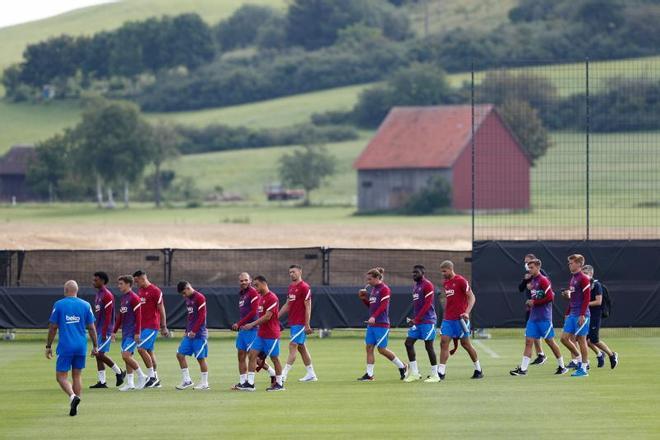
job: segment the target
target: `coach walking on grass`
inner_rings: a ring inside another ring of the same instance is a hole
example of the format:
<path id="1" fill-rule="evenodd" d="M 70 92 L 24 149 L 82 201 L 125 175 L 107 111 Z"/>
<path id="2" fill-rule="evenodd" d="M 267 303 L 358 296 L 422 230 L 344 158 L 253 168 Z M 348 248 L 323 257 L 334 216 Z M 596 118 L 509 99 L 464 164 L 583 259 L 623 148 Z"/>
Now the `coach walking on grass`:
<path id="1" fill-rule="evenodd" d="M 59 328 L 59 340 L 57 348 L 56 379 L 61 388 L 70 397 L 70 416 L 76 416 L 82 388 L 82 371 L 85 367 L 87 344 L 85 328 L 89 333 L 93 346 L 91 354 L 95 356 L 98 350 L 96 331 L 94 325 L 95 319 L 89 303 L 77 297 L 78 285 L 76 281 L 70 280 L 64 284 L 64 298 L 57 301 L 54 306 L 49 321 L 49 329 L 45 353 L 48 359 L 52 358 L 52 343 Z M 68 379 L 68 373 L 71 369 L 72 383 Z"/>

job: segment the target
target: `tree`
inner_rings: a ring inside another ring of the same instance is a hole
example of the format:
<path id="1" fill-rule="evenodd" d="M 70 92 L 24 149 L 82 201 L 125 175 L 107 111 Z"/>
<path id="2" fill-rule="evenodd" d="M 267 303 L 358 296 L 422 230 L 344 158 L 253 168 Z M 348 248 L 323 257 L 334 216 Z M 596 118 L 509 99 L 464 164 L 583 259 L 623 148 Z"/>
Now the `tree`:
<path id="1" fill-rule="evenodd" d="M 538 111 L 525 101 L 510 98 L 504 101 L 502 105 L 498 107 L 498 111 L 506 123 L 512 130 L 533 162 L 544 155 L 551 144 L 549 135 L 538 115 Z"/>
<path id="2" fill-rule="evenodd" d="M 229 51 L 235 49 L 249 46 L 255 43 L 255 39 L 261 31 L 262 27 L 266 24 L 274 17 L 281 18 L 281 13 L 273 8 L 266 6 L 246 4 L 237 9 L 228 19 L 219 22 L 215 30 L 216 37 L 222 51 Z"/>
<path id="3" fill-rule="evenodd" d="M 154 179 L 154 194 L 156 206 L 160 208 L 161 202 L 162 184 L 163 182 L 161 170 L 163 163 L 175 157 L 179 154 L 178 145 L 181 140 L 177 132 L 174 128 L 162 121 L 160 121 L 151 127 L 151 131 L 149 139 L 149 155 L 155 168 Z"/>
<path id="4" fill-rule="evenodd" d="M 141 175 L 146 165 L 149 161 L 149 139 L 150 129 L 147 123 L 142 119 L 138 107 L 131 103 L 115 101 L 94 100 L 83 114 L 81 123 L 76 127 L 80 137 L 81 149 L 88 158 L 91 167 L 106 184 L 108 192 L 108 207 L 114 207 L 113 190 L 113 185 L 123 184 L 125 207 L 129 205 L 129 184 L 134 183 Z"/>
<path id="5" fill-rule="evenodd" d="M 334 156 L 330 155 L 326 148 L 322 146 L 305 145 L 302 149 L 297 149 L 292 153 L 283 155 L 279 161 L 279 172 L 281 180 L 285 185 L 293 187 L 302 187 L 306 191 L 304 205 L 308 206 L 310 203 L 309 193 L 313 190 L 319 188 L 323 183 L 325 179 L 335 173 L 337 160 Z"/>
<path id="6" fill-rule="evenodd" d="M 80 179 L 80 173 L 84 166 L 85 158 L 81 153 L 76 130 L 68 129 L 62 134 L 58 134 L 36 145 L 36 158 L 29 163 L 26 178 L 27 183 L 36 194 L 51 201 L 58 199 L 76 199 L 89 193 L 91 189 L 88 179 Z"/>

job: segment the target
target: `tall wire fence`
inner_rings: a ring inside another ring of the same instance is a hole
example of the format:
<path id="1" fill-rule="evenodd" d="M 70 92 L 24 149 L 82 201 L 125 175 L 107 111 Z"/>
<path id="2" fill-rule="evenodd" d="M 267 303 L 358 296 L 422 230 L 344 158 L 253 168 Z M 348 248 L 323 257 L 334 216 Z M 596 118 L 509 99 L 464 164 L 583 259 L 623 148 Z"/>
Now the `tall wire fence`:
<path id="1" fill-rule="evenodd" d="M 483 73 L 473 72 L 469 86 L 473 112 L 472 163 L 471 240 L 535 239 L 647 239 L 660 237 L 660 66 L 655 58 L 640 62 L 585 62 L 567 65 L 549 65 L 532 68 L 511 68 Z"/>

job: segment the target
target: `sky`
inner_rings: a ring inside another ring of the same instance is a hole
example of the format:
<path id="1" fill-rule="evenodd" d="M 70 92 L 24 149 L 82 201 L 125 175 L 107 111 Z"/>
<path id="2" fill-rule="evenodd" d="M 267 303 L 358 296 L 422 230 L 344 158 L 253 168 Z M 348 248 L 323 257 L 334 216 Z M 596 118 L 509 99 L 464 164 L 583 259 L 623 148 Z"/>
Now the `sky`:
<path id="1" fill-rule="evenodd" d="M 36 20 L 42 19 L 83 7 L 111 2 L 113 0 L 0 0 L 0 27 L 4 27 Z"/>

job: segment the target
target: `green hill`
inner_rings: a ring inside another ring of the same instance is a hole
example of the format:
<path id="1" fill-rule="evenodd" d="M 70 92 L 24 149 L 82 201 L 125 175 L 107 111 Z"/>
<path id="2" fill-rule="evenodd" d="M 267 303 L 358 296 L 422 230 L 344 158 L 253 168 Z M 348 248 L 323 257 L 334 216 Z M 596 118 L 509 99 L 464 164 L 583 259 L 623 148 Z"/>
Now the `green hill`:
<path id="1" fill-rule="evenodd" d="M 374 84 L 366 84 L 338 88 L 230 107 L 184 112 L 148 114 L 149 119 L 161 119 L 190 125 L 201 126 L 213 123 L 222 123 L 232 125 L 248 125 L 252 127 L 280 127 L 308 121 L 311 114 L 331 110 L 348 110 L 354 105 L 360 92 Z M 80 110 L 75 102 L 53 102 L 46 104 L 34 105 L 22 103 L 15 104 L 0 100 L 0 119 L 2 126 L 0 133 L 0 154 L 4 153 L 13 143 L 30 143 L 45 139 L 66 127 L 73 126 L 78 121 Z M 618 77 L 660 77 L 660 57 L 642 58 L 591 63 L 592 92 L 603 86 L 608 79 Z M 582 92 L 584 88 L 584 63 L 569 64 L 512 69 L 516 72 L 528 71 L 551 79 L 563 96 Z M 457 87 L 470 78 L 469 72 L 449 75 L 450 84 Z M 486 73 L 480 72 L 475 75 L 476 81 L 480 81 Z"/>
<path id="2" fill-rule="evenodd" d="M 65 33 L 72 35 L 88 35 L 103 30 L 110 30 L 118 27 L 127 20 L 140 20 L 155 16 L 166 15 L 173 15 L 190 12 L 195 12 L 199 14 L 210 24 L 214 24 L 230 15 L 236 9 L 245 3 L 262 4 L 284 8 L 286 0 L 190 0 L 186 1 L 176 0 L 123 0 L 110 3 L 79 9 L 49 18 L 8 27 L 0 28 L 0 69 L 4 69 L 7 65 L 20 61 L 26 45 Z"/>

